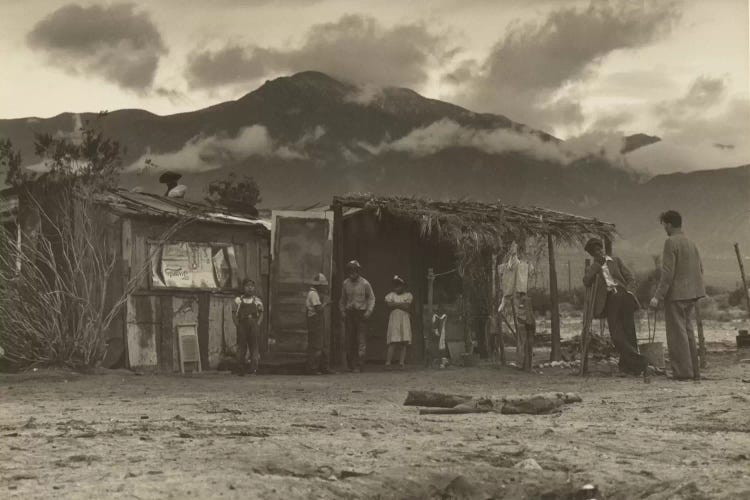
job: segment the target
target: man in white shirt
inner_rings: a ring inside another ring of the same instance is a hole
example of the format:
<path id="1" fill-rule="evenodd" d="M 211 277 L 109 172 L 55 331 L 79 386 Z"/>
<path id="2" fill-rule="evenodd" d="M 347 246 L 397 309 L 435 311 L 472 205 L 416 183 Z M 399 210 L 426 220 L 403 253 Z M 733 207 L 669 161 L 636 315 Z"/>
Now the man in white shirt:
<path id="1" fill-rule="evenodd" d="M 330 304 L 321 300 L 321 295 L 328 284 L 327 278 L 322 273 L 318 273 L 310 282 L 311 287 L 307 293 L 306 302 L 306 307 L 308 334 L 308 351 L 307 370 L 309 374 L 324 374 L 333 373 L 329 368 L 329 345 L 325 331 L 325 319 L 324 308 Z"/>
<path id="2" fill-rule="evenodd" d="M 619 257 L 611 257 L 605 254 L 603 245 L 600 240 L 593 238 L 588 241 L 583 249 L 592 256 L 594 261 L 585 271 L 583 282 L 586 287 L 595 286 L 593 318 L 606 318 L 612 341 L 619 354 L 619 367 L 622 372 L 633 375 L 639 375 L 648 369 L 647 359 L 638 352 L 634 314 L 639 307 L 638 301 L 632 291 L 635 286 L 634 275 Z"/>

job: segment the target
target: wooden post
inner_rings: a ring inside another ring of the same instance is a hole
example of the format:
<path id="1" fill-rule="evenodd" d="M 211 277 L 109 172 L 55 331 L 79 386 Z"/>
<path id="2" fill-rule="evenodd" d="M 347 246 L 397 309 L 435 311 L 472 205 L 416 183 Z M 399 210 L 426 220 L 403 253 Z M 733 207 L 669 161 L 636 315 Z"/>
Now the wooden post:
<path id="1" fill-rule="evenodd" d="M 332 208 L 334 216 L 333 241 L 333 265 L 331 285 L 331 296 L 332 300 L 331 313 L 331 338 L 337 340 L 336 356 L 332 359 L 338 359 L 338 363 L 342 369 L 347 369 L 346 336 L 344 320 L 339 309 L 339 305 L 344 277 L 344 256 L 343 209 L 341 203 L 334 201 Z"/>
<path id="2" fill-rule="evenodd" d="M 435 277 L 433 268 L 428 268 L 427 277 L 427 315 L 429 327 L 425 331 L 423 336 L 424 340 L 424 357 L 425 366 L 431 367 L 432 361 L 431 351 L 430 347 L 432 343 L 430 337 L 432 334 L 432 324 L 434 312 L 434 307 L 433 303 L 434 299 L 434 285 Z"/>
<path id="3" fill-rule="evenodd" d="M 567 261 L 568 273 L 568 290 L 571 295 L 572 293 L 572 281 L 571 264 L 570 260 Z"/>
<path id="4" fill-rule="evenodd" d="M 695 313 L 698 336 L 698 351 L 700 362 L 700 368 L 706 368 L 707 364 L 706 355 L 706 350 L 704 334 L 702 320 L 700 312 L 700 300 L 697 300 L 695 306 Z"/>
<path id="5" fill-rule="evenodd" d="M 747 302 L 748 313 L 750 316 L 750 293 L 748 290 L 748 286 L 744 266 L 739 247 L 739 243 L 735 243 L 734 247 L 738 262 L 740 270 L 744 294 Z"/>
<path id="6" fill-rule="evenodd" d="M 551 315 L 551 348 L 550 361 L 557 361 L 561 359 L 559 301 L 557 283 L 557 278 L 553 239 L 551 234 L 548 234 L 549 277 L 550 281 Z"/>
<path id="7" fill-rule="evenodd" d="M 604 237 L 604 241 L 605 251 L 606 255 L 611 256 L 612 254 L 612 241 L 609 237 Z"/>

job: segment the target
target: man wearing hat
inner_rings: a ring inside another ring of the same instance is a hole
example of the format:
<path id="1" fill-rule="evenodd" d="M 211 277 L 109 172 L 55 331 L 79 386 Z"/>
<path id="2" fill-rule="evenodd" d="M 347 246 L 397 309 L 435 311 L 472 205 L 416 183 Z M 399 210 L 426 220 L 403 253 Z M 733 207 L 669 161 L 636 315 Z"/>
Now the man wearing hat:
<path id="1" fill-rule="evenodd" d="M 586 287 L 595 286 L 596 293 L 594 298 L 593 311 L 593 318 L 606 318 L 612 341 L 619 354 L 619 367 L 622 372 L 632 375 L 640 375 L 648 369 L 647 359 L 638 352 L 634 313 L 640 306 L 632 291 L 635 286 L 634 275 L 619 257 L 611 257 L 605 254 L 604 247 L 600 240 L 593 238 L 586 243 L 584 250 L 592 256 L 594 261 L 585 271 L 583 282 Z"/>
<path id="2" fill-rule="evenodd" d="M 346 266 L 347 277 L 343 282 L 339 307 L 345 322 L 345 328 L 348 350 L 348 362 L 352 370 L 356 373 L 361 372 L 366 352 L 366 334 L 367 322 L 373 312 L 375 304 L 375 297 L 370 283 L 360 275 L 361 267 L 357 260 L 352 260 Z"/>
<path id="3" fill-rule="evenodd" d="M 328 285 L 328 281 L 323 273 L 318 273 L 309 283 L 311 287 L 307 294 L 306 303 L 307 322 L 308 332 L 308 354 L 307 371 L 311 374 L 324 374 L 333 373 L 329 368 L 329 345 L 325 333 L 325 321 L 324 308 L 330 303 L 321 301 L 321 295 Z"/>

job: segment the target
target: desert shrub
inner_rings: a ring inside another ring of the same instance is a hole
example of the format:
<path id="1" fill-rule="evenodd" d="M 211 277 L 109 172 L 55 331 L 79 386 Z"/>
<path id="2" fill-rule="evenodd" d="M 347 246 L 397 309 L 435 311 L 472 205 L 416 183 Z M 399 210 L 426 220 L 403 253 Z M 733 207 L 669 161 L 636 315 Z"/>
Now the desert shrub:
<path id="1" fill-rule="evenodd" d="M 728 294 L 727 301 L 729 305 L 735 307 L 739 307 L 746 310 L 747 308 L 747 303 L 745 291 L 742 286 L 740 286 Z"/>
<path id="2" fill-rule="evenodd" d="M 48 170 L 40 175 L 30 173 L 21 167 L 21 158 L 6 141 L 0 149 L 0 160 L 8 169 L 7 182 L 14 186 L 19 197 L 19 223 L 22 227 L 21 238 L 4 228 L 0 233 L 0 342 L 5 352 L 5 359 L 15 370 L 37 365 L 51 365 L 82 369 L 96 366 L 104 356 L 107 330 L 120 311 L 139 276 L 148 266 L 134 271 L 132 278 L 121 290 L 113 291 L 112 284 L 120 249 L 110 241 L 117 226 L 111 223 L 110 215 L 97 203 L 98 195 L 116 184 L 120 164 L 120 145 L 89 129 L 81 129 L 77 139 L 36 135 L 36 150 Z M 176 229 L 176 224 L 164 236 Z"/>

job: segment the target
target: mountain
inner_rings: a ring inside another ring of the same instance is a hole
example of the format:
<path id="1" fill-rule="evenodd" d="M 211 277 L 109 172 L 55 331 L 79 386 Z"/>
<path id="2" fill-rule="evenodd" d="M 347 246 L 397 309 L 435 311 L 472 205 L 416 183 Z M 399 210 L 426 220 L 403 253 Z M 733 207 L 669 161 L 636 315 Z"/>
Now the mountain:
<path id="1" fill-rule="evenodd" d="M 337 80 L 318 72 L 306 72 L 269 81 L 242 98 L 188 113 L 160 116 L 141 110 L 117 110 L 100 120 L 95 113 L 66 113 L 47 119 L 31 118 L 0 121 L 0 137 L 8 137 L 22 151 L 26 164 L 34 164 L 33 133 L 72 134 L 80 122 L 88 122 L 127 147 L 124 163 L 132 166 L 122 178 L 123 185 L 161 193 L 155 172 L 139 173 L 137 168 L 147 156 L 163 167 L 182 170 L 192 198 L 200 198 L 207 183 L 233 172 L 252 175 L 260 185 L 264 207 L 302 207 L 328 202 L 334 194 L 355 191 L 448 198 L 470 197 L 481 200 L 501 199 L 512 204 L 537 205 L 596 217 L 616 223 L 623 239 L 615 247 L 639 266 L 651 265 L 651 255 L 660 251 L 663 235 L 657 220 L 659 212 L 671 207 L 684 213 L 687 228 L 710 259 L 721 259 L 721 283 L 733 285 L 736 272 L 731 271 L 732 243 L 736 238 L 750 252 L 750 228 L 749 221 L 750 166 L 653 177 L 648 181 L 596 154 L 581 154 L 561 165 L 558 157 L 567 145 L 563 141 L 497 114 L 478 113 L 441 101 L 428 99 L 407 88 L 365 88 Z M 621 150 L 627 152 L 656 142 L 660 138 L 638 133 L 625 139 Z"/>

